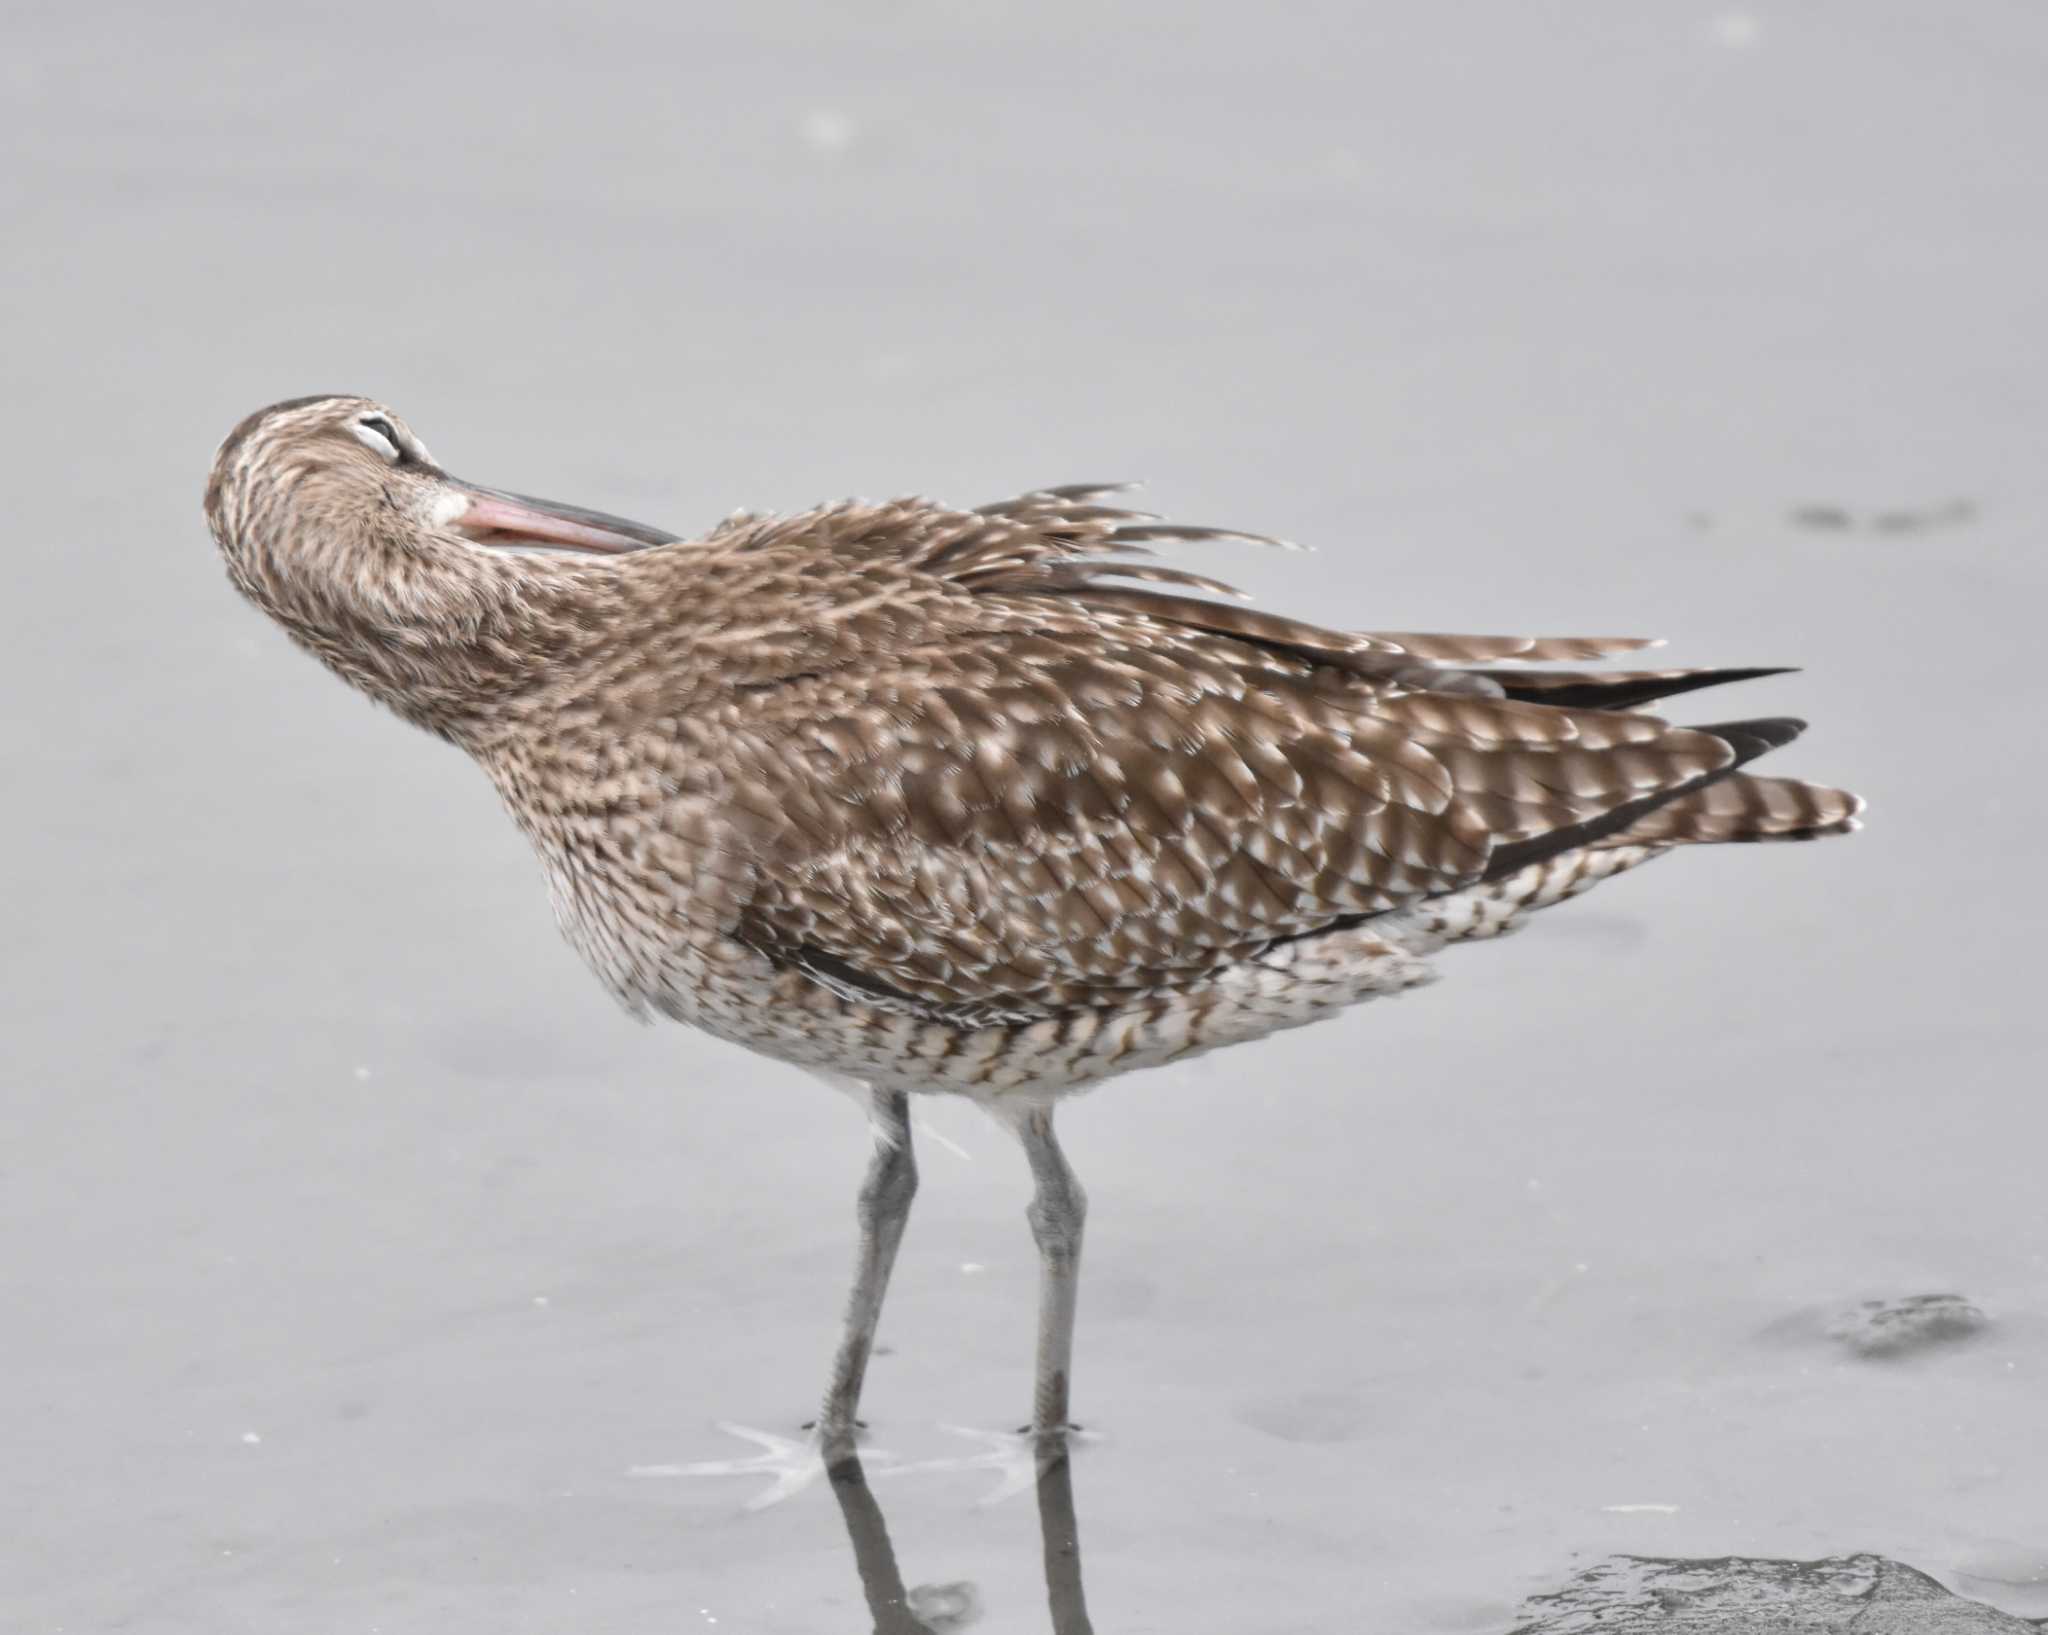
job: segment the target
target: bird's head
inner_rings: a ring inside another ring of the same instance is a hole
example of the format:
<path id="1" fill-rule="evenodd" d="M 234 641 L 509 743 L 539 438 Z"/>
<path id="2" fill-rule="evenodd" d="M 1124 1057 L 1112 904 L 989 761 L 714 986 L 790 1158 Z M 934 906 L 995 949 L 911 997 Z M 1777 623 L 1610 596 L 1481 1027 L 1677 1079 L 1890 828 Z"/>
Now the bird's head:
<path id="1" fill-rule="evenodd" d="M 676 536 L 610 515 L 467 483 L 446 473 L 398 413 L 367 397 L 329 395 L 283 401 L 246 417 L 219 447 L 205 491 L 205 516 L 236 588 L 347 679 L 416 719 L 447 703 L 440 693 L 479 683 L 476 676 L 439 674 L 450 662 L 511 638 L 500 626 L 511 616 L 532 613 L 535 588 L 577 578 L 575 565 L 672 542 Z M 538 552 L 558 559 L 546 565 L 527 560 Z"/>

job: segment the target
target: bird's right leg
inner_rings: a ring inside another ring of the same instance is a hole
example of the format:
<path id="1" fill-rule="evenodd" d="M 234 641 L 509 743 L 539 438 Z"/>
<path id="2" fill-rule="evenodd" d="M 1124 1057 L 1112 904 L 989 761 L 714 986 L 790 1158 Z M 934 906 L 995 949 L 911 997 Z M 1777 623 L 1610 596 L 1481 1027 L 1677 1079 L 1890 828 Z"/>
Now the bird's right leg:
<path id="1" fill-rule="evenodd" d="M 870 1108 L 876 1148 L 856 1204 L 860 1237 L 855 1279 L 849 1298 L 842 1336 L 818 1423 L 819 1438 L 826 1452 L 852 1448 L 858 1402 L 889 1280 L 918 1182 L 905 1092 L 875 1091 Z"/>
<path id="2" fill-rule="evenodd" d="M 792 1496 L 824 1474 L 850 1467 L 858 1480 L 859 1463 L 855 1450 L 856 1412 L 886 1290 L 918 1182 L 905 1093 L 879 1092 L 850 1079 L 826 1076 L 835 1087 L 856 1095 L 868 1112 L 876 1148 L 857 1200 L 861 1243 L 841 1340 L 820 1416 L 804 1428 L 811 1434 L 802 1442 L 728 1422 L 721 1428 L 765 1450 L 747 1458 L 632 1467 L 631 1474 L 650 1477 L 736 1475 L 773 1477 L 772 1484 L 747 1502 L 747 1509 L 759 1509 Z"/>
<path id="3" fill-rule="evenodd" d="M 1026 1215 L 1042 1259 L 1032 1434 L 1051 1443 L 1061 1441 L 1069 1430 L 1071 1360 L 1080 1259 L 1086 1213 L 1086 1195 L 1056 1142 L 1050 1108 L 1033 1108 L 1014 1120 L 1035 1182 L 1034 1196 Z"/>

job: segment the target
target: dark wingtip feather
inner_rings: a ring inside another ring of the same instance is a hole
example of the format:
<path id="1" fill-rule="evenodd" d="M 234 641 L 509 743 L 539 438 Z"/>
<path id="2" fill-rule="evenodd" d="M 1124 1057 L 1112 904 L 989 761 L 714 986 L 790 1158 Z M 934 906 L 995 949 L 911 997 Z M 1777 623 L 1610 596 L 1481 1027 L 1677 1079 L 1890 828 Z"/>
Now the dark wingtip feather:
<path id="1" fill-rule="evenodd" d="M 1795 740 L 1807 729 L 1808 722 L 1797 718 L 1782 717 L 1755 719 L 1722 724 L 1699 725 L 1690 729 L 1720 738 L 1734 750 L 1736 758 L 1729 768 L 1722 769 L 1722 775 L 1772 750 L 1786 746 Z"/>
<path id="2" fill-rule="evenodd" d="M 1624 709 L 1659 699 L 1705 688 L 1797 672 L 1795 667 L 1742 667 L 1653 672 L 1600 674 L 1596 672 L 1550 673 L 1534 670 L 1491 670 L 1479 672 L 1494 679 L 1509 698 L 1569 707 Z"/>

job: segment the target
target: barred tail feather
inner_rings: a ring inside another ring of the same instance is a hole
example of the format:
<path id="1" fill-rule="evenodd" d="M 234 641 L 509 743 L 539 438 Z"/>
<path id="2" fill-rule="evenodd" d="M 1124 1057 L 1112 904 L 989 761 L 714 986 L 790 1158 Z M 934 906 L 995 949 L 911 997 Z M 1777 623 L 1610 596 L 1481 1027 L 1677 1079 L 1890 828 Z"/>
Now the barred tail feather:
<path id="1" fill-rule="evenodd" d="M 1855 831 L 1864 802 L 1850 792 L 1791 779 L 1736 773 L 1681 796 L 1657 808 L 1598 844 L 1621 846 L 1809 839 Z"/>

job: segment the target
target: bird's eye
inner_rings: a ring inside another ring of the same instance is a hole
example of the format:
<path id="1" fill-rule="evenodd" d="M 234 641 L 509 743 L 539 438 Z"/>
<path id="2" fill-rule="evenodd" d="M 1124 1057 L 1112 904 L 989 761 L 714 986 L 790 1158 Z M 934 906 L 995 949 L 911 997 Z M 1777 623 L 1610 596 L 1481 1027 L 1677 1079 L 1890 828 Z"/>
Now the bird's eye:
<path id="1" fill-rule="evenodd" d="M 373 414 L 353 422 L 352 429 L 360 441 L 395 463 L 404 461 L 405 450 L 395 429 L 388 419 Z"/>

